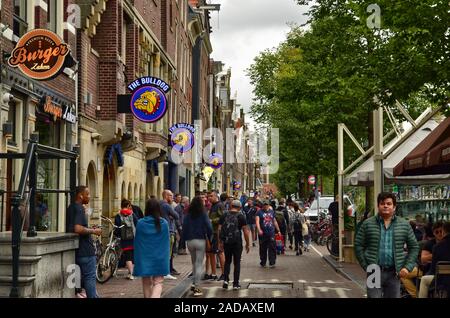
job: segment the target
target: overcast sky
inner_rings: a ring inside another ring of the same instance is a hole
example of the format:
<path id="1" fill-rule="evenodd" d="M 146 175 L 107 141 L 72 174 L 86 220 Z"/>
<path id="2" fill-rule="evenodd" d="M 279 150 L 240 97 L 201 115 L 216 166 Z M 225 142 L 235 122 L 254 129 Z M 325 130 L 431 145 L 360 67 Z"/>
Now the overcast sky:
<path id="1" fill-rule="evenodd" d="M 259 52 L 276 47 L 286 39 L 286 35 L 290 29 L 287 23 L 292 22 L 299 24 L 305 23 L 307 17 L 302 14 L 307 11 L 307 7 L 297 5 L 295 0 L 211 0 L 210 3 L 221 4 L 221 11 L 217 12 L 211 12 L 211 22 L 212 30 L 211 39 L 213 50 L 212 59 L 225 63 L 225 69 L 231 67 L 232 81 L 231 86 L 232 98 L 237 91 L 237 103 L 243 105 L 246 112 L 250 109 L 253 96 L 253 89 L 245 71 L 252 63 Z"/>

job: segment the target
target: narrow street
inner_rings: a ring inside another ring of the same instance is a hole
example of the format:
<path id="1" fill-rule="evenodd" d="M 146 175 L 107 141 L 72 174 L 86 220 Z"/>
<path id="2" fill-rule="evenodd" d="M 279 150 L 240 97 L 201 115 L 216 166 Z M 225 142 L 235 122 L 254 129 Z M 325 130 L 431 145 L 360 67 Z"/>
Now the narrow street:
<path id="1" fill-rule="evenodd" d="M 203 296 L 199 298 L 361 298 L 365 297 L 365 292 L 358 284 L 344 277 L 338 273 L 322 258 L 321 254 L 326 255 L 326 247 L 313 245 L 310 251 L 296 257 L 295 252 L 288 249 L 285 255 L 277 256 L 276 267 L 272 269 L 268 267 L 262 269 L 259 265 L 258 247 L 252 247 L 250 253 L 243 255 L 241 267 L 241 289 L 235 292 L 230 286 L 228 290 L 222 289 L 222 281 L 202 281 Z M 102 285 L 98 284 L 98 291 L 101 297 L 110 298 L 143 298 L 141 279 L 130 281 L 125 279 L 126 273 L 122 268 L 117 277 Z M 163 297 L 178 297 L 194 298 L 189 290 L 191 282 L 187 277 L 191 270 L 190 255 L 180 255 L 175 258 L 175 266 L 181 274 L 177 280 L 164 280 Z M 220 275 L 220 269 L 216 270 Z M 177 288 L 178 292 L 174 292 Z"/>

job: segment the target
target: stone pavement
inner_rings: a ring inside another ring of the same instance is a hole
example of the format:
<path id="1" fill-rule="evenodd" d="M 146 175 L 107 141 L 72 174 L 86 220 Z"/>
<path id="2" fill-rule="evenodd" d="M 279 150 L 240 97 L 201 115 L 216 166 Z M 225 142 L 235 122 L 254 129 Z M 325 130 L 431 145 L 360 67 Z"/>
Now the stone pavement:
<path id="1" fill-rule="evenodd" d="M 277 256 L 277 263 L 275 268 L 260 268 L 258 247 L 252 247 L 249 254 L 244 253 L 241 265 L 241 290 L 235 291 L 230 288 L 226 291 L 222 289 L 222 282 L 202 281 L 203 298 L 270 298 L 274 297 L 289 298 L 365 298 L 365 291 L 358 285 L 357 280 L 352 281 L 340 274 L 327 263 L 322 256 L 322 247 L 315 246 L 309 251 L 300 256 L 296 256 L 294 252 L 288 249 L 285 255 Z M 143 298 L 141 279 L 136 279 L 132 281 L 126 279 L 127 270 L 121 269 L 116 277 L 102 285 L 98 284 L 98 292 L 101 297 L 108 298 Z M 163 287 L 163 297 L 169 298 L 192 297 L 189 288 L 191 284 L 191 279 L 187 277 L 192 269 L 189 255 L 178 255 L 174 261 L 174 266 L 181 274 L 177 280 L 165 280 Z M 216 272 L 220 275 L 220 268 Z"/>
<path id="2" fill-rule="evenodd" d="M 129 272 L 124 268 L 118 270 L 117 276 L 112 278 L 104 284 L 97 283 L 97 291 L 101 298 L 143 298 L 142 281 L 138 278 L 132 281 L 125 278 Z M 177 280 L 164 280 L 162 297 L 166 297 L 176 287 L 189 275 L 192 270 L 190 255 L 177 255 L 174 260 L 174 267 L 181 274 L 177 276 Z"/>
<path id="3" fill-rule="evenodd" d="M 322 246 L 314 245 L 318 252 L 322 254 L 325 261 L 335 270 L 349 280 L 353 281 L 356 284 L 366 293 L 366 278 L 367 278 L 366 274 L 359 264 L 355 263 L 356 264 L 350 263 L 339 263 L 334 257 L 330 255 L 326 247 Z"/>
<path id="4" fill-rule="evenodd" d="M 201 288 L 205 294 L 201 297 L 208 298 L 317 298 L 363 298 L 365 293 L 358 285 L 340 275 L 327 264 L 318 251 L 314 248 L 300 256 L 296 256 L 294 252 L 288 249 L 285 255 L 277 256 L 277 260 L 276 267 L 272 269 L 267 267 L 265 268 L 260 267 L 259 260 L 258 248 L 254 247 L 249 254 L 244 254 L 241 266 L 241 290 L 235 291 L 230 288 L 227 290 L 222 289 L 222 282 L 215 282 L 207 281 L 203 282 Z M 193 297 L 190 292 L 187 292 L 186 297 Z"/>

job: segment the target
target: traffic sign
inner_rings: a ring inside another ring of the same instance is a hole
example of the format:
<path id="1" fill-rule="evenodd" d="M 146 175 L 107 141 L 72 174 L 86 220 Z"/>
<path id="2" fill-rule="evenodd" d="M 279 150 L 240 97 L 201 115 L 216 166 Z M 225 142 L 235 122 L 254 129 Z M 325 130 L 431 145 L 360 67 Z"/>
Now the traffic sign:
<path id="1" fill-rule="evenodd" d="M 316 180 L 315 181 L 315 176 L 309 176 L 308 178 L 308 182 L 310 185 L 314 185 Z"/>

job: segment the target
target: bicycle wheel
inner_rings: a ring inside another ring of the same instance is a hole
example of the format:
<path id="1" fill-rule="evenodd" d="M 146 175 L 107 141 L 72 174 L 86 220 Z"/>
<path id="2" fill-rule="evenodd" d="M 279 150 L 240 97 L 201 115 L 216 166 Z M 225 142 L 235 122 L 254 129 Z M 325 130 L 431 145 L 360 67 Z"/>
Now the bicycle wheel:
<path id="1" fill-rule="evenodd" d="M 326 243 L 327 248 L 330 254 L 330 255 L 334 256 L 338 256 L 339 254 L 339 252 L 335 253 L 337 252 L 333 250 L 333 245 L 336 246 L 338 246 L 338 242 L 339 240 L 337 236 L 335 235 L 331 235 L 328 239 Z"/>
<path id="2" fill-rule="evenodd" d="M 115 251 L 110 249 L 107 249 L 104 254 L 102 254 L 98 263 L 97 262 L 96 274 L 96 278 L 98 282 L 102 284 L 105 283 L 113 276 L 116 263 L 117 256 Z"/>

